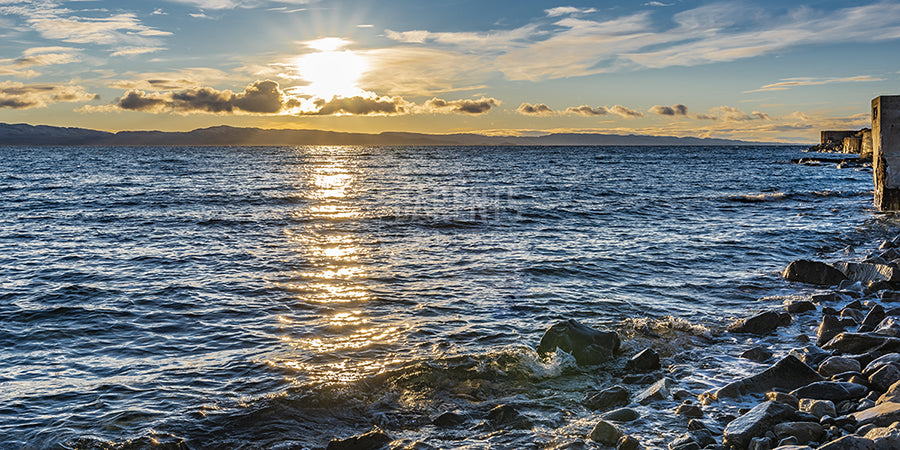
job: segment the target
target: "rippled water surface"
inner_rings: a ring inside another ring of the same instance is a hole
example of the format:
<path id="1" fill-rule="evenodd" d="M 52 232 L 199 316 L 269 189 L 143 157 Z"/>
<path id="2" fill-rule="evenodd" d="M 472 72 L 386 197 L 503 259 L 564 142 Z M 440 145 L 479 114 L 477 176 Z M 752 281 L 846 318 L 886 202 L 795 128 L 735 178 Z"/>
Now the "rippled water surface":
<path id="1" fill-rule="evenodd" d="M 755 307 L 757 299 L 790 291 L 777 274 L 792 258 L 833 256 L 848 246 L 865 245 L 887 231 L 883 222 L 871 212 L 871 172 L 787 163 L 803 154 L 791 147 L 448 148 L 270 147 L 138 148 L 0 148 L 0 441 L 4 447 L 156 446 L 314 448 L 378 425 L 409 441 L 441 447 L 560 443 L 589 429 L 590 414 L 573 412 L 584 383 L 604 383 L 565 360 L 541 360 L 532 351 L 546 327 L 571 316 L 593 326 L 622 327 L 626 318 L 682 321 L 690 326 L 716 326 Z M 503 402 L 517 404 L 536 421 L 533 429 L 497 433 L 471 427 L 442 432 L 426 424 L 441 410 L 456 410 L 474 417 Z"/>

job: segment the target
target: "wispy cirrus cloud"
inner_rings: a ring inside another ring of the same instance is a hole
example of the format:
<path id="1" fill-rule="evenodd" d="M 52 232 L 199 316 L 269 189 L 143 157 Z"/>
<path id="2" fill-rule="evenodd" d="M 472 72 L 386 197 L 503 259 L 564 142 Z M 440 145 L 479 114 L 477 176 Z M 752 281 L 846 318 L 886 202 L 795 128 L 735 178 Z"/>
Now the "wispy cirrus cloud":
<path id="1" fill-rule="evenodd" d="M 744 93 L 786 90 L 794 87 L 823 85 L 827 84 L 840 83 L 871 82 L 884 81 L 884 79 L 865 75 L 860 76 L 837 78 L 826 78 L 804 77 L 791 78 L 783 79 L 778 82 L 766 85 L 754 90 L 746 91 Z"/>
<path id="2" fill-rule="evenodd" d="M 0 59 L 0 76 L 14 76 L 28 79 L 37 77 L 41 74 L 33 68 L 44 66 L 67 64 L 77 62 L 81 60 L 80 49 L 75 48 L 54 46 L 55 47 L 36 47 L 24 50 L 19 58 L 9 59 Z"/>

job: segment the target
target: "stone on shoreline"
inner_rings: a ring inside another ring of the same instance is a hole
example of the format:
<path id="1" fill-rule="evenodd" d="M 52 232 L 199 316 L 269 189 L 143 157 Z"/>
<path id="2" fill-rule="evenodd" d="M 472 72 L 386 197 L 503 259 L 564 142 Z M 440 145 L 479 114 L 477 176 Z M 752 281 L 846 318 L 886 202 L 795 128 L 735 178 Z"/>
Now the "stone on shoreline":
<path id="1" fill-rule="evenodd" d="M 745 414 L 729 423 L 725 428 L 723 442 L 726 447 L 732 449 L 746 449 L 753 438 L 762 435 L 775 424 L 784 422 L 794 416 L 795 410 L 790 406 L 780 403 L 768 401 L 759 404 Z"/>
<path id="2" fill-rule="evenodd" d="M 819 365 L 818 373 L 824 377 L 829 378 L 835 375 L 847 372 L 860 372 L 861 369 L 859 361 L 849 358 L 838 356 L 834 356 L 828 358 Z"/>
<path id="3" fill-rule="evenodd" d="M 636 420 L 640 418 L 640 414 L 633 409 L 629 408 L 619 408 L 606 413 L 601 416 L 605 420 L 615 422 L 630 422 Z"/>
<path id="4" fill-rule="evenodd" d="M 604 420 L 600 420 L 591 431 L 589 437 L 596 442 L 609 446 L 614 446 L 619 440 L 623 433 L 614 425 Z"/>
<path id="5" fill-rule="evenodd" d="M 900 370 L 894 364 L 886 364 L 867 377 L 870 385 L 879 391 L 885 392 L 894 384 L 898 381 L 900 381 Z"/>
<path id="6" fill-rule="evenodd" d="M 813 345 L 809 345 L 804 347 L 792 349 L 788 354 L 798 359 L 809 366 L 815 366 L 828 357 L 832 355 L 831 354 L 817 346 Z"/>
<path id="7" fill-rule="evenodd" d="M 895 402 L 900 403 L 900 380 L 889 387 L 886 392 L 879 397 L 876 402 L 876 405 L 889 402 Z"/>
<path id="8" fill-rule="evenodd" d="M 714 395 L 716 399 L 735 397 L 749 393 L 766 391 L 774 389 L 792 390 L 816 382 L 825 380 L 817 372 L 794 356 L 789 354 L 769 368 L 759 374 L 741 379 L 731 383 L 720 389 Z"/>
<path id="9" fill-rule="evenodd" d="M 900 403 L 892 402 L 885 402 L 864 410 L 856 412 L 852 415 L 857 421 L 859 425 L 872 424 L 879 427 L 884 427 L 900 420 Z"/>
<path id="10" fill-rule="evenodd" d="M 855 383 L 831 381 L 820 381 L 798 388 L 790 393 L 797 398 L 824 400 L 829 400 L 836 402 L 845 400 L 858 399 L 864 397 L 868 391 L 866 387 Z"/>
<path id="11" fill-rule="evenodd" d="M 876 281 L 884 281 L 890 283 L 895 283 L 900 281 L 900 269 L 891 265 L 861 262 L 837 262 L 832 264 L 832 267 L 843 273 L 848 279 L 865 283 Z"/>
<path id="12" fill-rule="evenodd" d="M 742 358 L 757 362 L 764 362 L 772 358 L 773 355 L 772 352 L 757 346 L 749 349 L 743 352 L 739 357 Z"/>
<path id="13" fill-rule="evenodd" d="M 508 405 L 498 405 L 489 411 L 486 418 L 491 427 L 495 429 L 527 429 L 532 427 L 531 421 L 520 413 L 514 408 Z"/>
<path id="14" fill-rule="evenodd" d="M 874 442 L 861 436 L 851 435 L 847 435 L 829 442 L 819 447 L 818 450 L 874 450 Z"/>
<path id="15" fill-rule="evenodd" d="M 879 324 L 887 317 L 886 312 L 882 306 L 875 304 L 869 311 L 861 323 L 857 332 L 869 332 L 874 331 Z"/>
<path id="16" fill-rule="evenodd" d="M 817 336 L 817 345 L 821 346 L 827 343 L 837 335 L 844 331 L 844 325 L 836 316 L 827 314 L 822 316 L 822 320 L 816 330 Z"/>
<path id="17" fill-rule="evenodd" d="M 804 398 L 799 401 L 799 411 L 811 414 L 819 419 L 826 416 L 834 417 L 837 415 L 835 406 L 833 402 L 829 400 L 820 400 Z"/>
<path id="18" fill-rule="evenodd" d="M 844 273 L 832 266 L 821 262 L 805 260 L 798 260 L 790 263 L 781 276 L 788 280 L 812 284 L 832 286 L 838 284 L 847 278 Z"/>
<path id="19" fill-rule="evenodd" d="M 372 450 L 384 448 L 394 440 L 377 427 L 371 431 L 357 436 L 353 436 L 345 439 L 334 439 L 330 441 L 325 450 L 355 450 L 370 449 Z"/>
<path id="20" fill-rule="evenodd" d="M 582 324 L 572 319 L 569 319 L 551 326 L 544 334 L 537 348 L 538 353 L 543 355 L 554 352 L 557 348 L 572 355 L 579 365 L 597 365 L 610 359 L 618 353 L 621 342 L 617 333 L 613 331 L 601 331 Z"/>
<path id="21" fill-rule="evenodd" d="M 626 369 L 631 371 L 644 372 L 649 372 L 660 369 L 660 358 L 657 352 L 650 348 L 646 348 L 629 359 L 626 363 Z"/>
<path id="22" fill-rule="evenodd" d="M 770 333 L 779 327 L 789 325 L 792 319 L 790 315 L 785 312 L 767 311 L 748 318 L 743 319 L 736 323 L 728 327 L 728 331 L 735 333 L 746 333 L 760 335 L 764 335 Z"/>
<path id="23" fill-rule="evenodd" d="M 798 314 L 810 311 L 816 311 L 816 306 L 812 301 L 804 300 L 796 300 L 788 302 L 785 306 L 785 309 L 788 313 L 793 314 Z"/>
<path id="24" fill-rule="evenodd" d="M 586 393 L 582 401 L 585 406 L 593 410 L 606 410 L 616 406 L 623 406 L 629 403 L 630 394 L 626 388 L 617 385 L 600 391 Z"/>
<path id="25" fill-rule="evenodd" d="M 674 381 L 668 378 L 663 378 L 635 395 L 634 400 L 637 404 L 645 405 L 657 401 L 667 400 L 670 396 L 670 389 L 675 383 Z"/>
<path id="26" fill-rule="evenodd" d="M 783 439 L 788 437 L 792 437 L 796 438 L 798 444 L 807 444 L 811 442 L 820 442 L 825 435 L 825 430 L 819 423 L 811 422 L 785 422 L 774 425 L 773 431 L 778 439 Z"/>
<path id="27" fill-rule="evenodd" d="M 866 353 L 893 340 L 900 346 L 900 339 L 883 336 L 871 333 L 859 333 L 841 332 L 821 347 L 825 350 L 831 350 L 836 354 L 859 354 Z"/>

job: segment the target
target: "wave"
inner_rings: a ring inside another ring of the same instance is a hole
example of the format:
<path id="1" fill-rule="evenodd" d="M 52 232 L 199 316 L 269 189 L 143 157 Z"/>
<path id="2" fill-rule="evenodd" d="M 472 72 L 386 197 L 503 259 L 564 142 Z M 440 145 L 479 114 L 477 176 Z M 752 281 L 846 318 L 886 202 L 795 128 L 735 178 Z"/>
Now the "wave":
<path id="1" fill-rule="evenodd" d="M 724 197 L 724 200 L 742 203 L 757 203 L 770 202 L 793 201 L 817 201 L 829 198 L 848 198 L 862 196 L 870 194 L 870 192 L 840 191 L 825 190 L 823 191 L 816 191 L 785 193 L 781 191 L 732 195 Z"/>

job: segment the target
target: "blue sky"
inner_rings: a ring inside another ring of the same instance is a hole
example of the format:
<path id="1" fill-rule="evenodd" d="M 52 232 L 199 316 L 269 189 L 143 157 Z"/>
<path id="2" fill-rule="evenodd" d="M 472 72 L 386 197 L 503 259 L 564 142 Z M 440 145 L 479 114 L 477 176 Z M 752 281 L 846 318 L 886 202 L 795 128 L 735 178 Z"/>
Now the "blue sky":
<path id="1" fill-rule="evenodd" d="M 304 0 L 32 1 L 0 0 L 0 122 L 76 126 L 112 130 L 135 129 L 183 130 L 218 125 L 321 129 L 365 132 L 398 131 L 531 135 L 552 132 L 628 133 L 808 142 L 816 140 L 820 129 L 854 129 L 867 126 L 869 101 L 877 95 L 900 93 L 900 2 L 640 1 L 605 2 L 575 1 L 326 1 Z"/>

